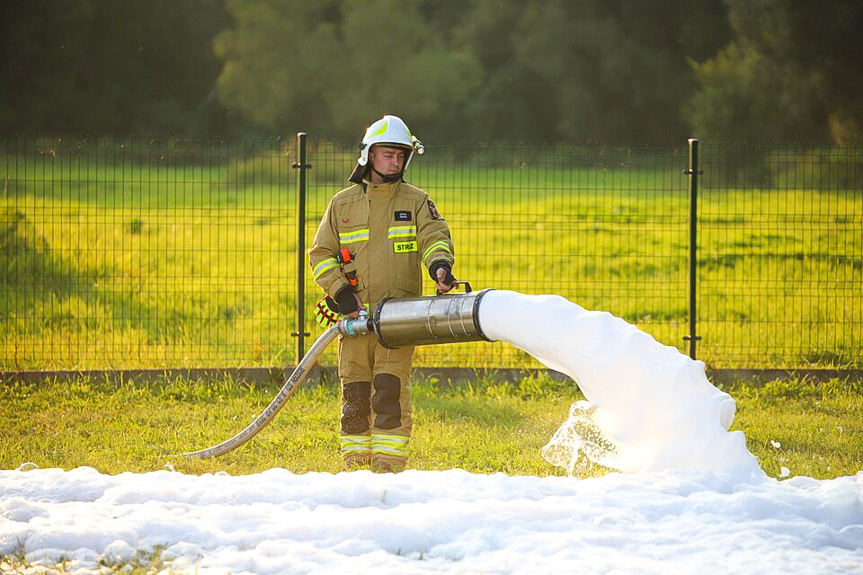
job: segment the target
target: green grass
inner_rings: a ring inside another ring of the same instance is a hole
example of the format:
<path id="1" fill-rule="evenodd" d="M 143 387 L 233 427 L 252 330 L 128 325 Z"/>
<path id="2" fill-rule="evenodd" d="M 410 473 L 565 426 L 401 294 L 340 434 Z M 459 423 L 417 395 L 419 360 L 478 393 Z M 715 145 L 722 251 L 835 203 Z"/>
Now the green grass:
<path id="1" fill-rule="evenodd" d="M 88 465 L 106 474 L 155 471 L 166 467 L 190 474 L 216 473 L 253 474 L 276 466 L 296 473 L 341 471 L 337 436 L 338 392 L 332 384 L 298 390 L 271 424 L 248 443 L 219 458 L 204 460 L 178 458 L 177 453 L 214 444 L 234 435 L 260 413 L 278 389 L 274 386 L 258 388 L 227 380 L 202 382 L 179 379 L 140 383 L 114 384 L 85 377 L 71 382 L 54 381 L 41 384 L 0 382 L 0 418 L 4 423 L 3 441 L 0 445 L 0 469 L 13 469 L 26 464 L 67 469 Z M 441 387 L 433 381 L 419 381 L 413 386 L 414 424 L 410 468 L 428 470 L 459 468 L 476 473 L 546 476 L 565 474 L 542 459 L 540 449 L 566 419 L 570 403 L 582 397 L 571 384 L 542 376 L 525 379 L 514 385 L 486 381 L 459 387 Z M 758 388 L 737 384 L 729 390 L 737 401 L 738 411 L 734 426 L 746 434 L 748 447 L 770 477 L 805 475 L 821 479 L 849 476 L 863 470 L 863 383 L 837 380 L 820 383 L 804 380 L 776 380 Z M 160 548 L 139 551 L 132 560 L 103 560 L 100 573 L 144 573 L 166 572 Z M 29 573 L 35 566 L 27 561 L 23 548 L 0 558 L 0 572 Z M 603 474 L 608 471 L 597 466 L 582 469 L 580 477 Z M 66 566 L 63 561 L 52 567 L 62 574 Z"/>
<path id="2" fill-rule="evenodd" d="M 793 381 L 775 380 L 760 388 L 739 386 L 728 391 L 736 398 L 738 409 L 734 427 L 746 432 L 748 449 L 757 456 L 763 469 L 771 476 L 781 476 L 783 466 L 792 475 L 803 475 L 818 478 L 832 478 L 837 476 L 852 475 L 863 470 L 863 382 L 833 379 L 825 383 L 803 379 Z"/>
<path id="3" fill-rule="evenodd" d="M 232 474 L 248 474 L 279 466 L 296 473 L 341 471 L 338 451 L 338 392 L 331 383 L 298 390 L 270 425 L 245 445 L 221 457 L 205 460 L 180 458 L 177 454 L 215 444 L 245 428 L 263 409 L 277 392 L 276 386 L 254 387 L 227 380 L 217 381 L 160 380 L 155 382 L 115 384 L 84 377 L 74 381 L 33 384 L 7 381 L 0 388 L 0 417 L 4 422 L 4 440 L 0 446 L 0 468 L 13 469 L 29 462 L 43 468 L 88 466 L 109 474 L 152 471 L 169 467 L 191 474 L 225 471 Z M 468 386 L 442 387 L 433 381 L 419 381 L 413 386 L 414 424 L 410 468 L 429 470 L 460 468 L 477 473 L 545 476 L 565 474 L 542 459 L 540 450 L 567 417 L 570 404 L 581 397 L 572 384 L 540 376 L 512 384 L 483 381 Z M 863 387 L 860 382 L 834 381 L 817 384 L 805 380 L 775 381 L 760 388 L 736 386 L 731 391 L 739 406 L 734 428 L 746 433 L 749 447 L 769 476 L 780 476 L 784 466 L 794 475 L 831 478 L 863 471 Z M 605 471 L 595 467 L 589 473 L 600 474 Z"/>
<path id="4" fill-rule="evenodd" d="M 170 164 L 153 155 L 148 164 L 112 156 L 92 159 L 44 154 L 36 158 L 7 157 L 0 162 L 5 189 L 0 199 L 0 370 L 107 369 L 272 366 L 294 362 L 296 302 L 296 220 L 292 170 L 284 151 L 204 166 Z M 457 254 L 456 275 L 474 286 L 563 295 L 589 309 L 604 309 L 636 324 L 663 343 L 685 349 L 688 317 L 688 206 L 685 177 L 662 157 L 656 166 L 615 163 L 565 166 L 477 159 L 469 162 L 412 166 L 414 182 L 428 189 L 453 230 Z M 706 188 L 699 201 L 699 357 L 712 367 L 859 367 L 863 343 L 863 195 L 845 190 L 822 191 L 788 185 L 778 190 Z M 418 350 L 416 365 L 475 367 L 520 367 L 537 365 L 521 351 L 503 345 L 469 344 Z M 353 156 L 336 154 L 316 160 L 310 188 L 306 237 L 310 240 L 328 198 L 341 186 Z M 306 270 L 307 316 L 319 295 Z M 333 365 L 335 350 L 327 350 L 321 363 Z M 309 319 L 305 328 L 315 336 L 321 332 Z"/>
<path id="5" fill-rule="evenodd" d="M 117 385 L 84 377 L 71 383 L 51 382 L 42 385 L 7 382 L 2 388 L 0 416 L 10 423 L 4 431 L 4 441 L 0 449 L 0 468 L 14 468 L 27 461 L 42 467 L 93 467 L 105 473 L 143 472 L 171 466 L 183 472 L 198 473 L 225 470 L 231 473 L 252 473 L 279 466 L 298 473 L 313 471 L 339 472 L 342 466 L 338 450 L 338 392 L 333 384 L 300 389 L 272 423 L 247 444 L 220 458 L 205 460 L 180 458 L 177 454 L 218 443 L 241 430 L 260 414 L 275 394 L 278 388 L 239 385 L 229 379 L 214 381 L 165 380 L 144 384 L 126 383 Z M 538 402 L 529 401 L 537 385 L 528 380 L 526 385 L 512 389 L 506 384 L 445 389 L 426 381 L 413 388 L 415 431 L 412 446 L 415 467 L 429 469 L 461 467 L 478 472 L 502 471 L 534 474 L 551 473 L 538 452 L 565 417 L 573 392 L 568 385 L 550 381 Z"/>

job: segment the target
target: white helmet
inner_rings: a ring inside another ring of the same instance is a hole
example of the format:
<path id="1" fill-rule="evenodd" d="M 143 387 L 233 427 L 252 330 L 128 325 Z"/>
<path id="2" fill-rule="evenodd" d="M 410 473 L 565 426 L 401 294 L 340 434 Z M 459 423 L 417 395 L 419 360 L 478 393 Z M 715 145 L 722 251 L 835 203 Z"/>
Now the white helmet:
<path id="1" fill-rule="evenodd" d="M 403 120 L 396 116 L 387 115 L 376 121 L 368 127 L 362 140 L 360 157 L 356 160 L 358 164 L 351 175 L 350 180 L 359 183 L 364 175 L 368 161 L 369 151 L 374 144 L 385 144 L 406 149 L 407 153 L 402 173 L 406 170 L 415 152 L 421 156 L 424 152 L 423 144 L 412 134 Z"/>

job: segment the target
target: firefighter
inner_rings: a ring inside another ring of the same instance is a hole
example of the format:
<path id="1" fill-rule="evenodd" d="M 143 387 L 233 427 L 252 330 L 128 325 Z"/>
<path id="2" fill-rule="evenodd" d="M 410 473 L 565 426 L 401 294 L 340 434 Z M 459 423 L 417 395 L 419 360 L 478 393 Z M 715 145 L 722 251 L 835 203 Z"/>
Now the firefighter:
<path id="1" fill-rule="evenodd" d="M 319 304 L 319 316 L 327 316 L 326 308 L 333 307 L 343 316 L 357 317 L 359 310 L 373 310 L 376 304 L 388 297 L 414 297 L 421 294 L 423 270 L 428 271 L 438 293 L 450 292 L 456 281 L 453 275 L 454 251 L 449 228 L 426 192 L 404 181 L 404 173 L 414 156 L 423 153 L 423 147 L 400 118 L 388 114 L 366 129 L 357 163 L 349 178 L 351 185 L 333 196 L 320 222 L 309 257 L 313 278 L 327 295 L 329 305 Z M 412 425 L 409 377 L 414 350 L 412 346 L 390 349 L 383 346 L 374 334 L 339 339 L 338 369 L 341 392 L 340 451 L 347 469 L 370 466 L 375 472 L 399 472 L 406 466 Z"/>

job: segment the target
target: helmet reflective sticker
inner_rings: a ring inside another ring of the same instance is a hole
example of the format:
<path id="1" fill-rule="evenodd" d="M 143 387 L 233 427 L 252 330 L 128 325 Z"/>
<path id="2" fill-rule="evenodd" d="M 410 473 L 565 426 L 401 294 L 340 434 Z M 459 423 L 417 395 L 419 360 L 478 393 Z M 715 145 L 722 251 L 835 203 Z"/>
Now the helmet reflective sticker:
<path id="1" fill-rule="evenodd" d="M 377 144 L 386 144 L 406 148 L 408 152 L 403 169 L 407 169 L 414 152 L 420 154 L 424 153 L 424 148 L 417 138 L 413 136 L 404 121 L 397 116 L 386 115 L 367 128 L 362 142 L 361 153 L 356 162 L 361 166 L 366 166 L 368 162 L 368 154 L 371 147 Z"/>

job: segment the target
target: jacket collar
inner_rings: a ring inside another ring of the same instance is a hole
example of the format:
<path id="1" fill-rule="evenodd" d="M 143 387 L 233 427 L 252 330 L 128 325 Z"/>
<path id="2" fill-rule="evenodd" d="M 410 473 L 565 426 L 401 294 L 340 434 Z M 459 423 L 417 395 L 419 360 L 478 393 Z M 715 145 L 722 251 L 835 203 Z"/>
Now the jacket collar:
<path id="1" fill-rule="evenodd" d="M 403 181 L 404 180 L 398 180 L 394 182 L 386 183 L 380 183 L 376 184 L 364 179 L 362 182 L 363 188 L 365 192 L 377 195 L 389 195 L 395 192 L 399 188 Z"/>

